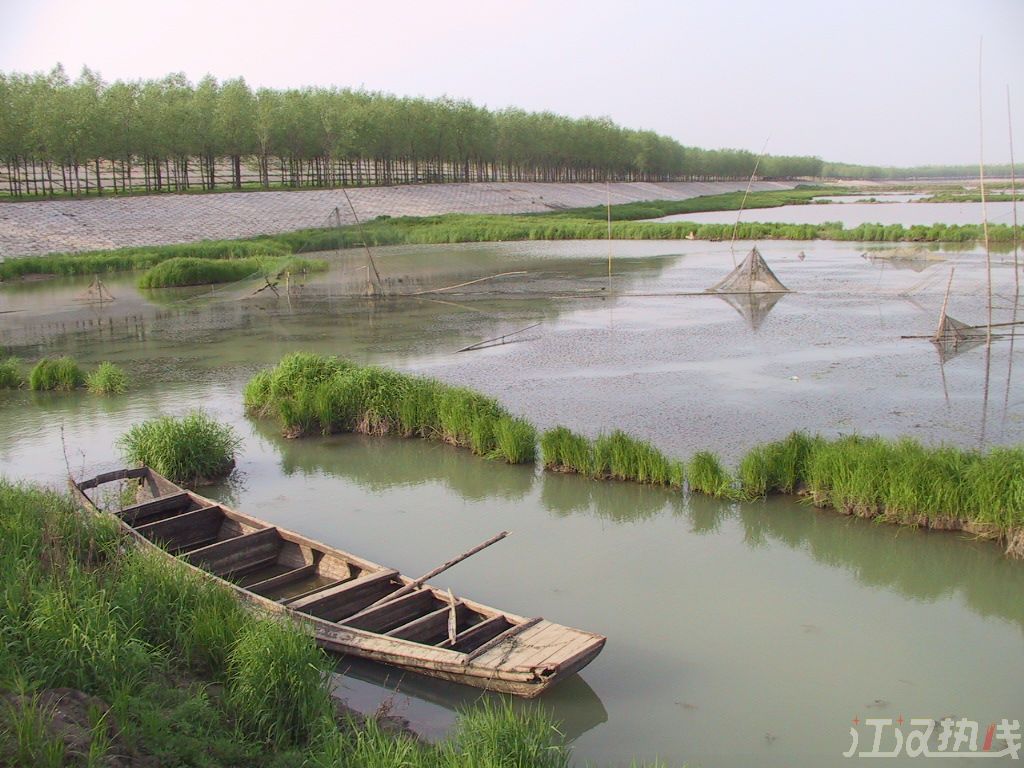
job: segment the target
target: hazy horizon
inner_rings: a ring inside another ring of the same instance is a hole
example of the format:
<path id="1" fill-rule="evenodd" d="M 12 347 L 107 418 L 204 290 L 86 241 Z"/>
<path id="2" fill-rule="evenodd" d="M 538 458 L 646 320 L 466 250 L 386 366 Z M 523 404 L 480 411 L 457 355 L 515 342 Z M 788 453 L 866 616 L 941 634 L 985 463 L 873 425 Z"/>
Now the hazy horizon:
<path id="1" fill-rule="evenodd" d="M 983 41 L 984 160 L 990 165 L 1010 162 L 1007 86 L 1014 111 L 1015 155 L 1024 153 L 1018 127 L 1024 123 L 1024 50 L 1013 36 L 1024 27 L 1024 3 L 1018 0 L 862 2 L 845 6 L 789 0 L 768 5 L 747 0 L 678 3 L 643 0 L 624 6 L 603 0 L 508 5 L 454 0 L 346 5 L 317 0 L 280 7 L 267 2 L 182 2 L 145 8 L 125 0 L 46 0 L 0 10 L 0 72 L 48 71 L 61 62 L 72 79 L 87 65 L 108 81 L 158 78 L 181 71 L 194 83 L 209 73 L 221 81 L 242 76 L 251 87 L 334 86 L 433 98 L 446 95 L 495 109 L 511 107 L 573 116 L 607 116 L 624 127 L 655 130 L 692 147 L 744 149 L 776 155 L 816 155 L 827 161 L 889 166 L 976 164 L 979 158 L 979 41 Z"/>

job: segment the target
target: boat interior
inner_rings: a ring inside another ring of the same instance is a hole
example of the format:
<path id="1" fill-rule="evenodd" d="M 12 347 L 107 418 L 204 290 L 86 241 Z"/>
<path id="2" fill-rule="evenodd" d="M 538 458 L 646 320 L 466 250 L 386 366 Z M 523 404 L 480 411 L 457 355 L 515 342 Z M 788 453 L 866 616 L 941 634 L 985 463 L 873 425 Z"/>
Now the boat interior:
<path id="1" fill-rule="evenodd" d="M 114 513 L 143 537 L 176 556 L 247 591 L 301 613 L 346 627 L 472 655 L 517 624 L 500 612 L 485 610 L 427 585 L 386 600 L 410 583 L 395 570 L 372 565 L 330 548 L 320 548 L 304 538 L 229 509 L 151 476 L 138 478 L 137 501 L 125 506 L 115 505 Z"/>

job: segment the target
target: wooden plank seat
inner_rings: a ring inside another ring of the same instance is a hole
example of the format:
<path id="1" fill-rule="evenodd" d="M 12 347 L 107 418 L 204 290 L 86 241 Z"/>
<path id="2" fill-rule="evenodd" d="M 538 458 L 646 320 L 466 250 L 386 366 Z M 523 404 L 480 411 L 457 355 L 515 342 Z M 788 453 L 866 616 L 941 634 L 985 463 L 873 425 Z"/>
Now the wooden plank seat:
<path id="1" fill-rule="evenodd" d="M 383 633 L 407 623 L 412 620 L 431 612 L 446 603 L 440 600 L 429 590 L 418 590 L 380 605 L 365 609 L 343 621 L 343 625 L 374 632 Z"/>
<path id="2" fill-rule="evenodd" d="M 386 569 L 375 573 L 363 575 L 334 586 L 328 586 L 305 596 L 290 600 L 285 603 L 290 609 L 309 614 L 328 621 L 339 621 L 352 615 L 384 596 L 398 590 L 403 585 L 397 580 L 398 572 L 393 569 Z"/>
<path id="3" fill-rule="evenodd" d="M 447 640 L 439 644 L 439 648 L 447 648 L 464 653 L 470 652 L 508 630 L 512 625 L 504 615 L 498 615 L 486 619 L 465 629 L 456 635 L 454 643 Z"/>
<path id="4" fill-rule="evenodd" d="M 426 615 L 420 617 L 385 633 L 387 636 L 430 645 L 436 644 L 448 638 L 448 629 L 452 605 L 446 605 Z M 460 620 L 465 622 L 468 609 L 462 601 L 457 601 L 454 608 L 456 615 L 456 627 Z"/>
<path id="5" fill-rule="evenodd" d="M 193 549 L 216 542 L 226 515 L 220 505 L 208 506 L 136 527 L 137 532 L 171 552 L 178 552 L 185 549 Z"/>
<path id="6" fill-rule="evenodd" d="M 316 563 L 310 563 L 278 575 L 245 586 L 246 589 L 257 594 L 264 595 L 287 586 L 293 583 L 314 575 L 318 567 Z"/>
<path id="7" fill-rule="evenodd" d="M 284 542 L 276 528 L 270 527 L 237 536 L 196 549 L 181 556 L 193 565 L 222 578 L 237 576 L 265 566 L 276 561 Z"/>
<path id="8" fill-rule="evenodd" d="M 197 506 L 193 501 L 189 493 L 185 491 L 179 491 L 153 498 L 124 507 L 115 513 L 127 524 L 133 526 L 137 526 L 141 523 L 171 516 L 188 510 L 190 506 Z"/>

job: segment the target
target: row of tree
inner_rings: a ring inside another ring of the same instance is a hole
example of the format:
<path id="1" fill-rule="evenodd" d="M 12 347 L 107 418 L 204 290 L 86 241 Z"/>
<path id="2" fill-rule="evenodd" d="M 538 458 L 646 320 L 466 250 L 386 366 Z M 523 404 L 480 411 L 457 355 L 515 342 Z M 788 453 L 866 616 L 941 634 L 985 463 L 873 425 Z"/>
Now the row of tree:
<path id="1" fill-rule="evenodd" d="M 826 178 L 845 179 L 857 179 L 887 181 L 896 181 L 922 179 L 972 179 L 979 176 L 979 165 L 934 165 L 899 168 L 895 167 L 871 166 L 840 163 L 824 163 L 822 173 Z M 1001 165 L 986 165 L 985 170 L 987 175 L 994 177 L 1007 178 L 1011 176 L 1011 164 Z"/>
<path id="2" fill-rule="evenodd" d="M 45 74 L 0 73 L 0 168 L 9 195 L 87 194 L 112 190 L 182 190 L 246 185 L 325 186 L 460 181 L 648 181 L 747 178 L 753 173 L 757 158 L 751 151 L 694 149 L 650 131 L 624 129 L 605 118 L 573 119 L 549 113 L 531 113 L 516 109 L 490 111 L 463 100 L 410 98 L 345 89 L 253 90 L 241 78 L 220 83 L 210 76 L 193 85 L 182 73 L 156 80 L 107 83 L 87 68 L 72 82 L 60 66 Z M 763 178 L 820 177 L 823 163 L 817 157 L 763 157 L 757 172 Z"/>

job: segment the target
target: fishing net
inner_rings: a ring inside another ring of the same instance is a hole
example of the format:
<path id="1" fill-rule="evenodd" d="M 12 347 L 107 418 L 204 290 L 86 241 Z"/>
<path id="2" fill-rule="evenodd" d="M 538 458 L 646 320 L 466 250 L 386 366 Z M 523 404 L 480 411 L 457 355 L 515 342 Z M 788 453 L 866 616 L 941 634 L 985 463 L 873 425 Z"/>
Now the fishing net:
<path id="1" fill-rule="evenodd" d="M 114 301 L 114 297 L 103 282 L 98 276 L 94 276 L 89 286 L 83 293 L 76 297 L 76 301 L 81 301 L 93 303 L 101 303 Z"/>
<path id="2" fill-rule="evenodd" d="M 785 287 L 768 266 L 755 246 L 741 264 L 719 282 L 707 289 L 708 292 L 721 293 L 777 293 L 788 292 L 789 289 Z"/>
<path id="3" fill-rule="evenodd" d="M 752 330 L 757 331 L 772 309 L 783 297 L 782 292 L 764 293 L 750 292 L 746 293 L 727 293 L 717 296 L 727 303 L 741 315 Z"/>
<path id="4" fill-rule="evenodd" d="M 933 340 L 944 360 L 986 342 L 986 328 L 968 325 L 951 317 L 944 313 Z"/>

